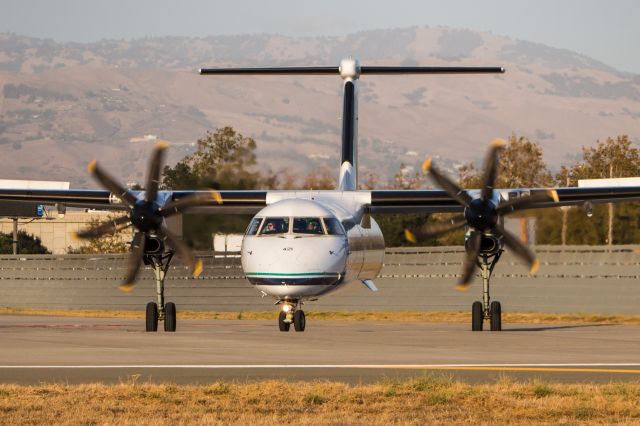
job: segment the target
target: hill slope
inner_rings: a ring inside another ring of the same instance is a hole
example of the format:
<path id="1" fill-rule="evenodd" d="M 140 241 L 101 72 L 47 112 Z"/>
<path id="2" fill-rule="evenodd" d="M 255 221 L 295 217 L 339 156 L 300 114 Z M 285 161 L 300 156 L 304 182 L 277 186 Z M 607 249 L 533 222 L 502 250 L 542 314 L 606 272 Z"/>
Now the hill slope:
<path id="1" fill-rule="evenodd" d="M 228 124 L 257 139 L 261 165 L 276 171 L 288 166 L 300 172 L 321 164 L 337 170 L 341 107 L 341 82 L 338 77 L 223 77 L 218 78 L 197 76 L 197 69 L 203 66 L 332 65 L 345 56 L 356 56 L 365 64 L 454 65 L 500 65 L 508 70 L 502 76 L 364 76 L 361 80 L 359 128 L 361 171 L 373 170 L 383 178 L 393 176 L 401 163 L 416 165 L 428 153 L 463 162 L 483 157 L 486 144 L 494 137 L 507 137 L 512 131 L 541 142 L 548 162 L 554 165 L 573 160 L 583 145 L 593 144 L 595 140 L 624 133 L 640 140 L 640 76 L 621 73 L 601 63 L 569 51 L 468 30 L 413 28 L 361 32 L 344 37 L 292 38 L 272 35 L 196 38 L 173 37 L 130 40 L 107 40 L 91 44 L 63 43 L 5 34 L 0 36 L 0 147 L 3 158 L 2 177 L 71 180 L 74 186 L 93 186 L 85 171 L 86 162 L 98 157 L 111 171 L 129 181 L 141 181 L 151 143 L 129 141 L 149 133 L 174 142 L 169 161 L 175 161 L 193 149 L 191 144 L 208 129 Z"/>

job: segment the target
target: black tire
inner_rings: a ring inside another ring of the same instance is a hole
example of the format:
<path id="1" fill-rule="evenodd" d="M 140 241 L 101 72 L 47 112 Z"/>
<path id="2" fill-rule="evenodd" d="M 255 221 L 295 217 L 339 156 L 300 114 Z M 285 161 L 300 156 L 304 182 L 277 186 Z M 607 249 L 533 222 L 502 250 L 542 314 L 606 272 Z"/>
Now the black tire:
<path id="1" fill-rule="evenodd" d="M 288 332 L 290 328 L 290 323 L 285 322 L 286 314 L 284 311 L 281 311 L 279 315 L 279 320 L 278 318 L 279 326 L 279 330 L 282 332 Z"/>
<path id="2" fill-rule="evenodd" d="M 304 312 L 301 310 L 299 310 L 294 313 L 294 327 L 295 331 L 299 332 L 303 332 L 305 330 L 306 324 L 306 320 Z"/>
<path id="3" fill-rule="evenodd" d="M 154 302 L 149 302 L 146 307 L 146 332 L 156 332 L 158 327 L 158 317 L 159 317 L 157 304 Z"/>
<path id="4" fill-rule="evenodd" d="M 165 304 L 165 311 L 164 328 L 165 332 L 176 332 L 176 308 L 174 303 L 170 302 Z"/>
<path id="5" fill-rule="evenodd" d="M 491 314 L 491 331 L 501 331 L 501 305 L 499 301 L 495 301 L 490 304 Z"/>
<path id="6" fill-rule="evenodd" d="M 481 302 L 477 301 L 472 304 L 472 331 L 483 331 L 483 306 Z"/>

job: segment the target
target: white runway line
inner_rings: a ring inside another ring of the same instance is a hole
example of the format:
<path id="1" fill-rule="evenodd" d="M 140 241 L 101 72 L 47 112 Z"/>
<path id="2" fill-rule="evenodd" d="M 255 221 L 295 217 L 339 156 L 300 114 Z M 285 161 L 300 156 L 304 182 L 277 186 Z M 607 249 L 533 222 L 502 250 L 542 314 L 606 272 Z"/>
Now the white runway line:
<path id="1" fill-rule="evenodd" d="M 150 365 L 138 364 L 90 365 L 0 365 L 0 369 L 111 369 L 115 368 L 124 369 L 144 368 L 149 369 L 247 369 L 416 369 L 461 368 L 479 369 L 488 368 L 494 369 L 505 368 L 544 368 L 555 369 L 568 368 L 583 369 L 603 367 L 613 368 L 618 367 L 640 367 L 640 363 L 574 363 L 554 364 L 546 363 L 544 364 L 329 364 L 325 365 L 317 364 L 268 364 L 264 365 L 256 364 L 200 364 L 178 364 L 174 365 L 168 364 Z"/>

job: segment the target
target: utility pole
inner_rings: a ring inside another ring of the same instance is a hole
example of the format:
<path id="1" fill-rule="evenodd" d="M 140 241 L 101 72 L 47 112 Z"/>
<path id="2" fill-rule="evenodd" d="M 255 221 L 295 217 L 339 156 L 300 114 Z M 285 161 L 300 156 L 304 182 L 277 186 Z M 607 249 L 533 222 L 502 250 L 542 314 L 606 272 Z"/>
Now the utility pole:
<path id="1" fill-rule="evenodd" d="M 13 239 L 12 243 L 13 249 L 13 255 L 17 255 L 18 253 L 18 218 L 12 218 L 13 226 Z"/>
<path id="2" fill-rule="evenodd" d="M 570 208 L 570 206 L 563 206 L 561 207 L 560 207 L 562 211 L 562 223 L 561 238 L 561 242 L 562 246 L 566 246 L 566 242 L 568 223 L 568 212 Z M 566 187 L 569 187 L 570 183 L 570 177 L 568 172 L 567 174 L 566 183 Z"/>
<path id="3" fill-rule="evenodd" d="M 613 238 L 613 203 L 609 203 L 608 206 L 608 245 L 612 246 Z M 609 172 L 610 170 L 610 178 L 613 178 L 613 163 L 610 163 Z"/>

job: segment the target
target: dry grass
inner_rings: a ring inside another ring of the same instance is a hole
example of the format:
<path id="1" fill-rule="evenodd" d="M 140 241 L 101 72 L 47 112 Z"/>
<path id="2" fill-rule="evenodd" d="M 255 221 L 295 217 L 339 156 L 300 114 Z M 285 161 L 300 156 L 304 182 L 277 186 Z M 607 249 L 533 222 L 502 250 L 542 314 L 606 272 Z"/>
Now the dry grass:
<path id="1" fill-rule="evenodd" d="M 355 312 L 305 311 L 308 319 L 319 320 L 364 321 L 398 321 L 444 323 L 468 323 L 472 319 L 469 312 L 425 312 L 417 311 Z M 640 325 L 640 315 L 616 315 L 578 314 L 528 313 L 508 313 L 503 313 L 503 322 L 515 324 L 609 324 Z M 144 311 L 78 310 L 19 308 L 2 307 L 0 311 L 0 315 L 23 315 L 104 318 L 127 318 L 144 319 Z M 260 312 L 208 312 L 182 311 L 178 310 L 178 319 L 248 320 L 273 320 L 276 316 L 276 311 Z"/>
<path id="2" fill-rule="evenodd" d="M 576 385 L 539 382 L 517 383 L 505 379 L 495 384 L 469 385 L 442 376 L 429 375 L 405 381 L 389 381 L 376 384 L 354 386 L 333 382 L 302 382 L 268 381 L 239 384 L 218 382 L 208 385 L 186 386 L 125 383 L 113 386 L 100 384 L 78 385 L 44 385 L 34 386 L 0 385 L 0 424 L 150 424 L 259 424 L 270 425 L 293 424 L 311 425 L 336 424 L 618 424 L 640 424 L 640 383 L 614 383 L 603 385 Z"/>

